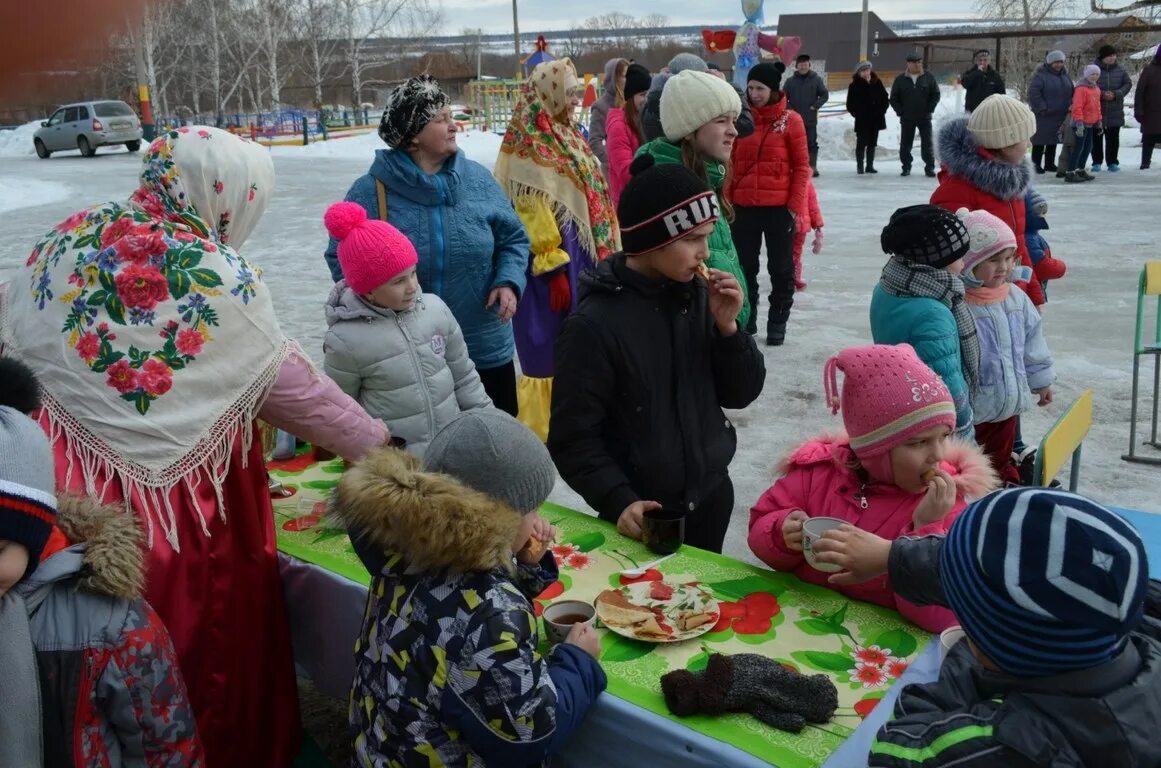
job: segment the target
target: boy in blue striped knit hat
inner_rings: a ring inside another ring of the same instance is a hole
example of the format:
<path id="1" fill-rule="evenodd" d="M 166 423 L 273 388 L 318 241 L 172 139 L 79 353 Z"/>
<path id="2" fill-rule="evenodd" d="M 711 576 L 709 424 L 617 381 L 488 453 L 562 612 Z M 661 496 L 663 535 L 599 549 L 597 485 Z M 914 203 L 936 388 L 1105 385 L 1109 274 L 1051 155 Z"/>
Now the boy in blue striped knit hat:
<path id="1" fill-rule="evenodd" d="M 839 582 L 859 581 L 887 571 L 896 590 L 914 603 L 946 605 L 955 612 L 967 638 L 951 648 L 935 683 L 906 686 L 896 705 L 893 719 L 879 730 L 867 763 L 881 768 L 1017 766 L 1161 766 L 1161 742 L 1155 737 L 1161 720 L 1161 622 L 1146 613 L 1146 597 L 1158 587 L 1149 581 L 1147 556 L 1139 533 L 1122 518 L 1090 500 L 1066 492 L 1037 488 L 1021 488 L 995 492 L 967 507 L 944 537 L 900 538 L 891 543 L 851 526 L 829 533 L 814 547 L 820 561 L 842 565 L 846 570 L 831 578 Z"/>

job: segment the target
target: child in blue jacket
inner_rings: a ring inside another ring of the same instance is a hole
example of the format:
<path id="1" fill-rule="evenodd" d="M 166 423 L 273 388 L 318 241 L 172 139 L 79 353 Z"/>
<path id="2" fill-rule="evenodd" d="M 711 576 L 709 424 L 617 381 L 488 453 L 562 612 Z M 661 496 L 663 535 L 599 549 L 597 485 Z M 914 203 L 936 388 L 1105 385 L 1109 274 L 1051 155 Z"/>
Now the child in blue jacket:
<path id="1" fill-rule="evenodd" d="M 1049 228 L 1045 218 L 1048 211 L 1048 204 L 1044 196 L 1030 186 L 1025 195 L 1026 224 L 1024 236 L 1034 273 L 1039 281 L 1047 298 L 1047 281 L 1058 279 L 1066 274 L 1066 264 L 1060 259 L 1053 257 L 1050 246 L 1040 232 Z"/>
<path id="2" fill-rule="evenodd" d="M 980 353 L 976 327 L 965 300 L 965 287 L 958 274 L 969 247 L 969 237 L 963 224 L 955 214 L 933 205 L 915 205 L 896 210 L 881 235 L 882 249 L 891 256 L 873 293 L 870 308 L 870 324 L 875 344 L 911 344 L 922 361 L 940 375 L 952 396 L 956 409 L 955 436 L 970 441 L 974 439 L 973 418 L 969 392 L 978 380 Z"/>
<path id="3" fill-rule="evenodd" d="M 600 641 L 591 626 L 575 624 L 566 640 L 542 657 L 532 599 L 558 578 L 553 552 L 544 550 L 554 530 L 536 511 L 554 486 L 555 471 L 547 449 L 529 429 L 498 409 L 478 409 L 466 412 L 442 429 L 428 446 L 422 465 L 410 454 L 387 447 L 369 456 L 346 473 L 332 498 L 332 513 L 363 535 L 362 547 L 376 547 L 385 559 L 373 575 L 362 632 L 356 644 L 356 671 L 350 706 L 350 722 L 355 741 L 355 765 L 369 768 L 388 765 L 437 765 L 449 768 L 474 768 L 541 765 L 579 724 L 607 682 L 597 658 Z"/>

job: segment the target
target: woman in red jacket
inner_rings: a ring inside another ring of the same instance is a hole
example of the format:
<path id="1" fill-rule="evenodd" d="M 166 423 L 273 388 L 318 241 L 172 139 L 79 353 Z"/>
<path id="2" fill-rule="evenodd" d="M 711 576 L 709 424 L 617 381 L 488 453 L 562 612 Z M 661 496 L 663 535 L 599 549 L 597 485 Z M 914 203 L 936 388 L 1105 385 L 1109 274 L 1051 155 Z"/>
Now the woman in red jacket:
<path id="1" fill-rule="evenodd" d="M 959 209 L 985 210 L 1003 220 L 1014 232 L 1017 242 L 1017 255 L 1021 265 L 1027 268 L 1014 282 L 1025 291 L 1037 307 L 1045 302 L 1044 293 L 1035 274 L 1025 241 L 1026 217 L 1024 197 L 1032 176 L 1032 166 L 1026 155 L 1030 139 L 1035 131 L 1035 118 L 1030 109 L 1020 101 L 1006 95 L 994 94 L 983 101 L 970 115 L 952 120 L 940 129 L 937 144 L 943 164 L 938 176 L 939 183 L 929 202 L 954 213 Z"/>
<path id="2" fill-rule="evenodd" d="M 753 134 L 735 141 L 732 156 L 733 175 L 727 186 L 727 196 L 736 210 L 731 232 L 746 279 L 751 309 L 747 332 L 756 334 L 759 259 L 763 237 L 767 247 L 767 267 L 771 280 L 770 304 L 766 332 L 767 346 L 780 346 L 783 342 L 795 292 L 793 250 L 796 217 L 807 220 L 807 186 L 811 173 L 805 126 L 801 117 L 788 108 L 787 99 L 779 88 L 785 65 L 777 63 L 760 63 L 749 71 L 747 93 L 755 126 Z"/>

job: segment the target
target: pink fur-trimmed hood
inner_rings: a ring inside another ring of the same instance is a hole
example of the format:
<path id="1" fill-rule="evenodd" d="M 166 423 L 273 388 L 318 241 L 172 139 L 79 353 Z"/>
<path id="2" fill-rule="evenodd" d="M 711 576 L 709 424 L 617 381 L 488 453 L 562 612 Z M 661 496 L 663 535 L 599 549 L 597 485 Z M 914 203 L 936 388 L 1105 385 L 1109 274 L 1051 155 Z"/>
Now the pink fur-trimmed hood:
<path id="1" fill-rule="evenodd" d="M 977 499 L 1000 486 L 999 478 L 986 456 L 976 445 L 952 438 L 940 467 L 954 478 L 959 493 L 968 499 Z M 841 471 L 854 475 L 854 469 L 858 464 L 858 460 L 849 444 L 849 439 L 843 430 L 822 435 L 804 442 L 795 448 L 776 465 L 777 476 L 785 476 L 792 467 L 828 462 L 832 463 Z"/>

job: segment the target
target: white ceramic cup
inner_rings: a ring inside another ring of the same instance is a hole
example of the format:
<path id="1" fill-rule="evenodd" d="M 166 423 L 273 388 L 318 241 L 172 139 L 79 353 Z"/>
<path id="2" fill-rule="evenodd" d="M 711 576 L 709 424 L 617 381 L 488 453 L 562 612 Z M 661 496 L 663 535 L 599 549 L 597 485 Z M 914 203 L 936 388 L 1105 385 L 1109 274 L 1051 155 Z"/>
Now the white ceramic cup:
<path id="1" fill-rule="evenodd" d="M 941 663 L 946 658 L 952 647 L 965 638 L 966 634 L 962 627 L 957 625 L 948 628 L 940 633 L 940 651 Z"/>
<path id="2" fill-rule="evenodd" d="M 551 644 L 555 645 L 563 642 L 574 624 L 583 624 L 594 625 L 596 617 L 595 609 L 592 604 L 577 600 L 563 600 L 552 603 L 544 610 L 543 615 L 545 630 Z"/>
<path id="3" fill-rule="evenodd" d="M 813 552 L 813 544 L 825 531 L 837 528 L 847 522 L 843 520 L 829 517 L 812 517 L 803 522 L 803 550 L 806 561 L 814 568 L 822 572 L 833 573 L 841 571 L 842 567 L 835 564 L 817 562 L 816 558 Z"/>

